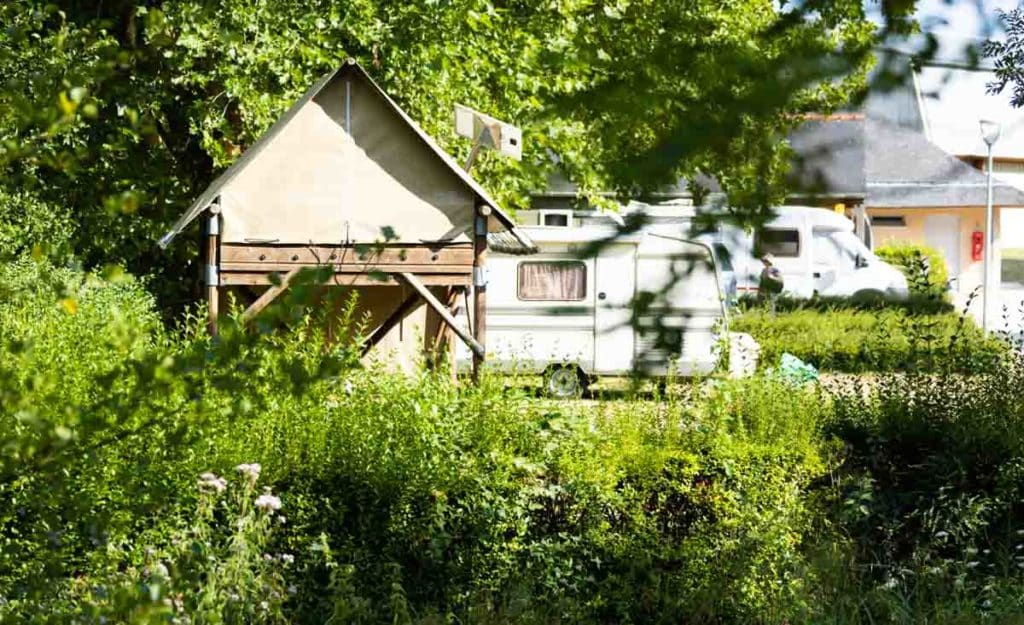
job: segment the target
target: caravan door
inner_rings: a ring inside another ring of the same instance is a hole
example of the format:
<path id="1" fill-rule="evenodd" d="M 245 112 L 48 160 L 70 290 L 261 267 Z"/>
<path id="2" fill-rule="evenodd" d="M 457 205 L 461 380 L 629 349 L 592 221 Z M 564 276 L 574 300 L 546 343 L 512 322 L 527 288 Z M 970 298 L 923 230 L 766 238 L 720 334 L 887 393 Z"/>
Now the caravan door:
<path id="1" fill-rule="evenodd" d="M 686 376 L 709 374 L 716 365 L 717 330 L 725 317 L 723 296 L 711 249 L 705 245 L 652 231 L 640 244 L 637 255 L 637 291 L 646 303 L 638 318 L 635 358 L 642 372 L 651 375 L 665 375 L 671 373 Z"/>
<path id="2" fill-rule="evenodd" d="M 636 245 L 632 243 L 612 243 L 603 248 L 594 261 L 595 271 L 594 362 L 594 374 L 623 374 L 631 371 L 633 366 L 634 334 L 631 322 L 631 302 L 634 295 L 636 275 L 635 255 Z"/>

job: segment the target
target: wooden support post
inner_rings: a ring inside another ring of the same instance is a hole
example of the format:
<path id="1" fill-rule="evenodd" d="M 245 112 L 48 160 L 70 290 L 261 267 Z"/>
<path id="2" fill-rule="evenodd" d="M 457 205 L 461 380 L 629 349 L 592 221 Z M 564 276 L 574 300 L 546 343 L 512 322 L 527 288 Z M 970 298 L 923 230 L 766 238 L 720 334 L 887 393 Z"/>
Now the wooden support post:
<path id="1" fill-rule="evenodd" d="M 204 280 L 206 287 L 206 297 L 208 305 L 208 331 L 211 336 L 217 336 L 218 332 L 219 298 L 219 271 L 218 252 L 220 236 L 220 209 L 218 203 L 210 204 L 209 211 L 205 251 L 205 263 Z"/>
<path id="2" fill-rule="evenodd" d="M 419 298 L 419 294 L 414 290 L 380 325 L 363 344 L 362 356 L 364 356 L 377 344 L 418 304 Z"/>
<path id="3" fill-rule="evenodd" d="M 450 348 L 454 345 L 453 334 L 446 324 L 442 321 L 439 325 L 437 332 L 433 339 L 429 352 L 431 360 L 431 367 L 435 369 L 447 358 L 442 354 L 442 350 L 449 352 L 449 356 L 454 357 L 454 350 Z M 458 309 L 458 301 L 459 287 L 452 286 L 447 288 L 445 297 L 447 308 L 454 319 L 457 315 Z"/>
<path id="4" fill-rule="evenodd" d="M 425 302 L 436 312 L 452 331 L 470 347 L 474 354 L 482 358 L 484 354 L 484 348 L 471 334 L 459 326 L 454 318 L 447 309 L 414 274 L 403 272 L 396 275 L 414 289 Z"/>
<path id="5" fill-rule="evenodd" d="M 457 348 L 454 336 L 450 336 L 447 343 L 448 351 L 450 380 L 453 385 L 457 384 L 458 380 Z M 462 287 L 454 287 L 452 291 L 453 295 L 453 302 L 451 310 L 453 317 L 457 317 L 459 310 L 459 306 L 458 299 L 460 292 L 464 290 Z M 467 312 L 467 321 L 468 319 L 468 310 Z"/>
<path id="6" fill-rule="evenodd" d="M 242 323 L 248 323 L 265 308 L 279 295 L 285 291 L 299 273 L 302 267 L 295 267 L 281 277 L 281 282 L 272 286 L 256 299 L 242 314 Z"/>
<path id="7" fill-rule="evenodd" d="M 486 346 L 486 299 L 487 285 L 486 266 L 488 218 L 491 211 L 490 206 L 480 205 L 475 221 L 474 240 L 473 283 L 474 293 L 473 311 L 474 315 L 474 338 L 481 347 L 480 353 L 474 352 L 472 373 L 474 382 L 478 382 L 484 361 Z"/>

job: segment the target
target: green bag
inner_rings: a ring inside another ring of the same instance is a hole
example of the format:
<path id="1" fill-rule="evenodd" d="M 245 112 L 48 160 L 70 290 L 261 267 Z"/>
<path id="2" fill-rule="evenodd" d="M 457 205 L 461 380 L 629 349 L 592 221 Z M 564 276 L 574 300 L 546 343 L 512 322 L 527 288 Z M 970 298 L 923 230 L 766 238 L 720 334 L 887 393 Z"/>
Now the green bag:
<path id="1" fill-rule="evenodd" d="M 814 366 L 804 362 L 792 354 L 787 353 L 783 353 L 780 358 L 778 373 L 780 377 L 788 381 L 799 384 L 816 381 L 820 378 L 818 370 Z"/>

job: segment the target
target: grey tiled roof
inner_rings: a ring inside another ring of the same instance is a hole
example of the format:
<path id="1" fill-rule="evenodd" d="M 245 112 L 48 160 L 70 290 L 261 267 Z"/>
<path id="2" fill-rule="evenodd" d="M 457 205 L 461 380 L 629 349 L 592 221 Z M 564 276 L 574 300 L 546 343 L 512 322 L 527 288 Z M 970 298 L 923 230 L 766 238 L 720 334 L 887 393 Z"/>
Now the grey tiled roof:
<path id="1" fill-rule="evenodd" d="M 796 155 L 790 175 L 790 183 L 797 193 L 836 197 L 863 197 L 865 190 L 864 120 L 844 119 L 840 120 L 812 120 L 806 122 L 791 133 L 789 141 Z"/>
<path id="2" fill-rule="evenodd" d="M 866 205 L 870 207 L 947 207 L 984 206 L 987 200 L 987 176 L 929 141 L 923 134 L 885 122 L 870 119 L 865 122 L 865 137 L 867 194 Z M 1024 192 L 1003 182 L 995 181 L 993 188 L 993 204 L 1003 206 L 1024 206 Z"/>

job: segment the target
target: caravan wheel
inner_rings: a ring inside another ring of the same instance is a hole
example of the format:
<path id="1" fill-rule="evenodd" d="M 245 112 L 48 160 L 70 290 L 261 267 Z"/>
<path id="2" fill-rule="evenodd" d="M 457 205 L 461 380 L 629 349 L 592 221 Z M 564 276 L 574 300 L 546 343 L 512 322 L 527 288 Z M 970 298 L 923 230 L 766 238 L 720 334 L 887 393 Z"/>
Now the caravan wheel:
<path id="1" fill-rule="evenodd" d="M 545 376 L 544 385 L 546 394 L 553 398 L 564 399 L 577 398 L 581 396 L 587 385 L 585 375 L 575 366 L 567 365 L 549 368 Z"/>

